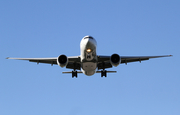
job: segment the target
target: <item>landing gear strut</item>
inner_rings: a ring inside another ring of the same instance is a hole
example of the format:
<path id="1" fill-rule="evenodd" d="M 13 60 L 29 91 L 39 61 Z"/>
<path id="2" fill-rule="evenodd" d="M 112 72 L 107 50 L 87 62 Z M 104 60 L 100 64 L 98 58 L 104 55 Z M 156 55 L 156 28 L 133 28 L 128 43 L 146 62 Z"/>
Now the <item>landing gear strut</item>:
<path id="1" fill-rule="evenodd" d="M 72 71 L 72 78 L 76 77 L 77 79 L 77 71 Z"/>
<path id="2" fill-rule="evenodd" d="M 105 76 L 106 78 L 107 76 L 107 71 L 106 70 L 102 70 L 101 73 L 101 77 Z"/>

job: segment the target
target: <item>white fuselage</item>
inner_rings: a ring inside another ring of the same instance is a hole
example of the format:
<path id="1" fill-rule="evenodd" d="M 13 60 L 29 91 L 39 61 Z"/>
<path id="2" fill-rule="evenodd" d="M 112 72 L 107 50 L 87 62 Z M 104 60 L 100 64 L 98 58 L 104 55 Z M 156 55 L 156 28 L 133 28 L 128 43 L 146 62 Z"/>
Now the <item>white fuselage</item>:
<path id="1" fill-rule="evenodd" d="M 96 48 L 97 44 L 95 39 L 93 37 L 89 36 L 85 36 L 81 41 L 80 45 L 81 55 L 80 54 L 81 58 L 81 63 L 82 71 L 84 74 L 89 76 L 94 74 L 96 72 L 97 64 L 97 59 Z"/>

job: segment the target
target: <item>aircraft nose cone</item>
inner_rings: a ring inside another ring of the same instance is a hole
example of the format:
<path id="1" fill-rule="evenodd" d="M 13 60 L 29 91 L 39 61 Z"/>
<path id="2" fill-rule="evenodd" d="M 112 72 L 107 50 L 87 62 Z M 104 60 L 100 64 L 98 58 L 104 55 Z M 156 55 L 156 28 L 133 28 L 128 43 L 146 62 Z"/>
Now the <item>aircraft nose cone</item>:
<path id="1" fill-rule="evenodd" d="M 96 44 L 94 40 L 95 39 L 90 39 L 90 37 L 87 41 L 87 46 L 91 45 L 89 46 L 91 46 Z"/>
<path id="2" fill-rule="evenodd" d="M 86 36 L 81 40 L 80 47 L 83 47 L 81 48 L 86 47 L 87 48 L 96 47 L 96 43 L 97 44 L 95 39 L 91 36 L 87 35 L 89 36 Z"/>
<path id="3" fill-rule="evenodd" d="M 87 35 L 89 36 L 85 36 L 83 39 L 83 40 L 87 46 L 89 44 L 93 44 L 93 43 L 95 39 L 91 36 Z"/>

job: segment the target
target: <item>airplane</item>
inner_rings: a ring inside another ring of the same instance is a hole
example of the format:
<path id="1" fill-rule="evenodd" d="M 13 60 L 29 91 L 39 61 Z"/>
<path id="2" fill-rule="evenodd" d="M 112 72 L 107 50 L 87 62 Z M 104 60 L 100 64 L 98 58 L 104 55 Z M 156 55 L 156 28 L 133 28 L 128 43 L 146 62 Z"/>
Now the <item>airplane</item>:
<path id="1" fill-rule="evenodd" d="M 83 37 L 83 38 L 80 43 L 80 56 L 73 56 L 67 57 L 67 56 L 63 54 L 57 57 L 49 58 L 12 58 L 8 57 L 5 59 L 29 60 L 27 61 L 32 62 L 37 62 L 37 64 L 41 63 L 45 63 L 53 65 L 58 65 L 61 67 L 65 67 L 68 69 L 73 69 L 73 71 L 65 72 L 62 73 L 70 73 L 72 74 L 72 78 L 76 77 L 77 79 L 77 74 L 79 73 L 83 73 L 88 76 L 94 75 L 96 73 L 101 73 L 101 77 L 105 76 L 106 77 L 107 77 L 107 73 L 116 73 L 116 71 L 108 71 L 105 69 L 109 68 L 116 67 L 120 64 L 126 64 L 127 66 L 127 63 L 139 61 L 139 62 L 151 59 L 152 58 L 169 57 L 173 55 L 152 56 L 120 56 L 117 54 L 113 54 L 109 56 L 97 55 L 96 50 L 97 46 L 97 42 L 96 41 L 93 37 L 88 35 L 88 36 Z M 81 71 L 76 71 L 79 70 Z"/>

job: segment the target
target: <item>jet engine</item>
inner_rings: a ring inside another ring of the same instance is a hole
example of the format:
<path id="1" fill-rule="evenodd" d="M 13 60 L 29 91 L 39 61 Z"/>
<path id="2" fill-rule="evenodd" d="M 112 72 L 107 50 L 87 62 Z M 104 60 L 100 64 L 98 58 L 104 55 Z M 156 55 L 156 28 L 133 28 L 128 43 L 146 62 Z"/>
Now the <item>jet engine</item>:
<path id="1" fill-rule="evenodd" d="M 121 61 L 120 56 L 117 54 L 113 54 L 112 56 L 111 54 L 110 61 L 111 65 L 115 66 L 115 67 L 119 65 Z"/>
<path id="2" fill-rule="evenodd" d="M 62 67 L 65 67 L 68 63 L 68 59 L 66 55 L 60 55 L 57 59 L 57 64 Z"/>

